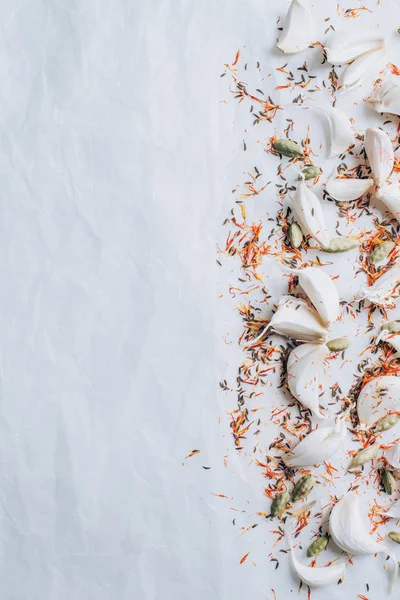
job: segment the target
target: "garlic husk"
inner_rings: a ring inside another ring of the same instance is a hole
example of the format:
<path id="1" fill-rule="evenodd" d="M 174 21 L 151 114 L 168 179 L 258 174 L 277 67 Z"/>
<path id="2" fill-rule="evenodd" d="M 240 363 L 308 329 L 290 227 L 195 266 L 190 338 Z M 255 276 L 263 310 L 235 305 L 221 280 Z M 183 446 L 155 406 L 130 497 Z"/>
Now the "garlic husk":
<path id="1" fill-rule="evenodd" d="M 384 552 L 389 555 L 393 563 L 392 567 L 391 582 L 390 589 L 393 589 L 397 576 L 398 567 L 397 560 L 392 551 L 382 544 L 375 541 L 368 531 L 369 528 L 365 513 L 362 509 L 362 499 L 353 492 L 343 495 L 341 500 L 333 507 L 329 521 L 329 528 L 333 541 L 343 550 L 350 554 L 359 554 L 364 555 Z"/>
<path id="2" fill-rule="evenodd" d="M 395 297 L 395 294 L 398 290 L 398 285 L 400 281 L 400 259 L 395 264 L 388 269 L 385 273 L 380 276 L 372 286 L 363 286 L 360 292 L 362 297 L 368 300 L 372 303 L 384 307 L 392 304 Z"/>
<path id="3" fill-rule="evenodd" d="M 294 570 L 303 583 L 314 588 L 324 587 L 332 584 L 336 584 L 339 580 L 343 578 L 346 572 L 347 566 L 344 561 L 340 560 L 327 567 L 309 567 L 300 563 L 295 554 L 292 537 L 287 531 L 286 535 L 291 551 L 291 557 Z"/>
<path id="4" fill-rule="evenodd" d="M 317 197 L 307 186 L 303 180 L 298 185 L 293 204 L 294 212 L 303 232 L 311 236 L 323 247 L 328 245 L 331 239 L 324 222 L 323 213 L 320 202 Z"/>
<path id="5" fill-rule="evenodd" d="M 354 141 L 355 135 L 351 122 L 347 115 L 338 109 L 333 107 L 328 107 L 323 109 L 319 107 L 320 109 L 326 116 L 328 121 L 331 135 L 330 152 L 330 157 L 338 156 L 344 153 Z"/>
<path id="6" fill-rule="evenodd" d="M 357 402 L 357 411 L 360 422 L 368 428 L 378 421 L 385 417 L 390 412 L 400 410 L 400 378 L 389 375 L 384 375 L 372 379 L 362 388 L 359 394 Z"/>
<path id="7" fill-rule="evenodd" d="M 283 28 L 277 47 L 286 54 L 292 54 L 300 52 L 306 49 L 314 40 L 314 30 L 315 32 L 314 20 L 310 11 L 298 0 L 292 0 L 291 4 L 284 23 Z"/>
<path id="8" fill-rule="evenodd" d="M 307 467 L 320 464 L 335 455 L 341 446 L 346 436 L 347 428 L 344 420 L 340 420 L 336 425 L 329 427 L 320 427 L 314 430 L 301 440 L 299 444 L 292 450 L 290 455 L 282 457 L 285 464 L 290 467 Z"/>
<path id="9" fill-rule="evenodd" d="M 376 198 L 382 202 L 388 209 L 400 224 L 400 190 L 398 186 L 383 183 L 377 187 L 376 194 Z"/>
<path id="10" fill-rule="evenodd" d="M 339 300 L 339 296 L 335 285 L 331 278 L 321 268 L 309 267 L 304 269 L 294 271 L 298 274 L 299 283 L 302 288 L 319 314 L 323 322 L 328 325 L 336 321 L 339 316 L 340 309 Z"/>
<path id="11" fill-rule="evenodd" d="M 327 181 L 326 186 L 326 190 L 331 197 L 338 201 L 345 202 L 355 200 L 362 196 L 372 187 L 374 183 L 373 179 L 338 178 L 330 177 Z"/>
<path id="12" fill-rule="evenodd" d="M 396 350 L 396 354 L 391 357 L 394 358 L 400 355 L 400 334 L 395 334 L 388 332 L 390 331 L 383 330 L 379 335 L 376 340 L 376 344 L 377 344 L 381 341 L 383 341 L 390 345 Z M 400 469 L 400 464 L 399 467 Z"/>
<path id="13" fill-rule="evenodd" d="M 288 386 L 292 394 L 302 405 L 311 410 L 313 414 L 319 418 L 327 418 L 321 412 L 319 404 L 319 398 L 320 392 L 319 388 L 323 373 L 323 363 L 329 354 L 329 350 L 325 344 L 315 344 L 310 343 L 303 344 L 293 349 L 289 355 L 287 365 L 287 378 Z"/>
<path id="14" fill-rule="evenodd" d="M 400 86 L 394 81 L 390 79 L 385 79 L 382 84 L 376 87 L 372 95 L 364 100 L 371 105 L 374 110 L 380 113 L 387 113 L 400 115 Z"/>
<path id="15" fill-rule="evenodd" d="M 365 134 L 365 149 L 374 180 L 379 185 L 386 180 L 392 172 L 394 164 L 394 155 L 392 142 L 387 134 L 383 131 L 377 128 L 367 128 Z"/>
<path id="16" fill-rule="evenodd" d="M 373 50 L 361 55 L 352 62 L 346 69 L 343 76 L 343 87 L 346 89 L 350 89 L 362 85 L 368 78 L 372 78 L 378 74 L 385 66 L 388 60 L 387 54 L 384 49 L 379 49 L 377 50 Z"/>
<path id="17" fill-rule="evenodd" d="M 400 443 L 398 443 L 394 445 L 385 453 L 385 457 L 393 469 L 400 469 Z"/>
<path id="18" fill-rule="evenodd" d="M 384 513 L 380 513 L 384 516 L 396 519 L 400 519 L 400 500 L 398 500 L 393 503 L 388 511 Z"/>
<path id="19" fill-rule="evenodd" d="M 326 55 L 329 63 L 337 65 L 351 62 L 352 61 L 363 54 L 375 50 L 384 49 L 384 38 L 373 34 L 356 38 L 349 36 L 347 32 L 341 32 L 332 36 L 329 45 L 325 46 Z"/>
<path id="20" fill-rule="evenodd" d="M 303 300 L 290 296 L 283 296 L 279 302 L 277 311 L 274 314 L 268 326 L 277 333 L 298 341 L 310 342 L 325 341 L 329 332 L 320 318 L 317 312 Z"/>

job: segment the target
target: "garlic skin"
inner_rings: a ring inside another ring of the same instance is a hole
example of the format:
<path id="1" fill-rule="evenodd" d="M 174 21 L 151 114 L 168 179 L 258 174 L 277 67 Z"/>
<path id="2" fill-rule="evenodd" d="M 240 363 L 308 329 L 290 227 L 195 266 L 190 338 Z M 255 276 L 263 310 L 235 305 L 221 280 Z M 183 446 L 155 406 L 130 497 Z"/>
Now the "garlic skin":
<path id="1" fill-rule="evenodd" d="M 393 503 L 388 511 L 384 513 L 380 513 L 384 516 L 396 519 L 400 519 L 400 500 L 397 500 L 397 501 Z"/>
<path id="2" fill-rule="evenodd" d="M 340 448 L 346 436 L 347 428 L 344 420 L 340 420 L 336 425 L 329 427 L 320 427 L 314 430 L 301 440 L 299 444 L 292 450 L 291 454 L 283 457 L 285 464 L 290 467 L 305 467 L 316 466 L 327 460 L 336 454 Z"/>
<path id="3" fill-rule="evenodd" d="M 319 387 L 323 370 L 323 363 L 329 354 L 329 350 L 325 344 L 315 344 L 310 343 L 303 344 L 293 349 L 289 355 L 287 365 L 287 380 L 288 386 L 292 394 L 302 405 L 311 410 L 315 416 L 322 419 L 327 417 L 321 413 L 319 402 Z"/>
<path id="4" fill-rule="evenodd" d="M 327 61 L 331 64 L 337 65 L 351 62 L 360 56 L 370 51 L 383 49 L 385 41 L 383 37 L 372 34 L 368 36 L 364 36 L 356 38 L 349 36 L 347 32 L 341 32 L 332 36 L 329 45 L 325 46 Z"/>
<path id="5" fill-rule="evenodd" d="M 380 276 L 372 286 L 363 286 L 361 290 L 361 298 L 369 300 L 372 303 L 384 307 L 393 304 L 394 296 L 398 289 L 398 284 L 400 280 L 400 259 L 394 265 L 387 270 L 384 274 Z"/>
<path id="6" fill-rule="evenodd" d="M 368 428 L 378 421 L 385 417 L 390 411 L 400 411 L 400 378 L 388 375 L 376 377 L 368 382 L 360 391 L 357 402 L 357 411 L 360 422 Z"/>
<path id="7" fill-rule="evenodd" d="M 400 469 L 400 443 L 398 443 L 393 446 L 385 453 L 385 457 L 393 469 Z"/>
<path id="8" fill-rule="evenodd" d="M 339 300 L 339 296 L 335 285 L 331 278 L 320 268 L 313 267 L 309 267 L 304 269 L 296 271 L 300 285 L 319 314 L 322 320 L 327 326 L 336 321 L 339 316 L 340 309 Z"/>
<path id="9" fill-rule="evenodd" d="M 277 311 L 274 314 L 268 326 L 277 333 L 298 341 L 311 342 L 324 342 L 329 332 L 319 317 L 318 313 L 308 305 L 306 301 L 290 296 L 283 296 L 279 302 Z"/>
<path id="10" fill-rule="evenodd" d="M 378 186 L 386 180 L 387 180 L 393 169 L 394 163 L 394 155 L 392 142 L 387 134 L 383 131 L 379 129 L 367 128 L 365 134 L 365 149 L 375 182 Z"/>
<path id="11" fill-rule="evenodd" d="M 329 195 L 336 200 L 342 202 L 346 202 L 358 199 L 366 193 L 374 184 L 373 179 L 337 178 L 330 177 L 327 181 L 326 185 L 326 189 Z"/>
<path id="12" fill-rule="evenodd" d="M 333 507 L 329 521 L 329 528 L 333 541 L 343 550 L 350 554 L 372 554 L 384 552 L 389 555 L 393 563 L 391 576 L 390 589 L 392 590 L 396 581 L 398 568 L 397 560 L 392 551 L 382 544 L 375 541 L 368 531 L 368 523 L 365 515 L 362 510 L 362 499 L 353 492 L 343 495 L 341 500 Z"/>
<path id="13" fill-rule="evenodd" d="M 390 185 L 388 183 L 384 183 L 377 187 L 376 198 L 382 202 L 388 209 L 400 224 L 400 190 L 398 186 Z"/>
<path id="14" fill-rule="evenodd" d="M 384 68 L 388 61 L 388 57 L 385 49 L 377 49 L 362 54 L 351 63 L 346 69 L 343 76 L 343 87 L 346 89 L 351 89 L 362 85 L 367 78 L 371 78 L 377 75 Z"/>
<path id="15" fill-rule="evenodd" d="M 303 232 L 311 236 L 323 247 L 328 245 L 331 239 L 324 222 L 323 212 L 319 201 L 317 197 L 307 186 L 304 181 L 300 181 L 294 198 L 293 207 L 295 216 Z"/>
<path id="16" fill-rule="evenodd" d="M 290 546 L 292 563 L 294 570 L 303 583 L 314 588 L 324 587 L 333 584 L 337 584 L 338 581 L 343 578 L 346 572 L 347 566 L 345 562 L 341 560 L 336 562 L 329 566 L 325 567 L 309 567 L 300 563 L 296 557 L 293 545 L 292 537 L 289 533 L 285 533 Z"/>
<path id="17" fill-rule="evenodd" d="M 376 87 L 372 95 L 365 100 L 374 110 L 380 113 L 386 113 L 400 115 L 400 86 L 392 79 L 387 79 L 382 82 L 382 84 Z"/>
<path id="18" fill-rule="evenodd" d="M 400 334 L 394 334 L 384 330 L 379 335 L 376 340 L 376 344 L 377 344 L 381 341 L 383 341 L 391 345 L 396 351 L 396 353 L 391 357 L 393 358 L 397 358 L 400 354 Z M 400 469 L 400 464 L 399 467 Z"/>
<path id="19" fill-rule="evenodd" d="M 307 10 L 300 0 L 292 0 L 291 4 L 284 23 L 283 28 L 277 47 L 286 54 L 292 54 L 300 52 L 309 47 L 314 40 L 314 33 L 315 29 L 314 20 L 309 10 Z"/>

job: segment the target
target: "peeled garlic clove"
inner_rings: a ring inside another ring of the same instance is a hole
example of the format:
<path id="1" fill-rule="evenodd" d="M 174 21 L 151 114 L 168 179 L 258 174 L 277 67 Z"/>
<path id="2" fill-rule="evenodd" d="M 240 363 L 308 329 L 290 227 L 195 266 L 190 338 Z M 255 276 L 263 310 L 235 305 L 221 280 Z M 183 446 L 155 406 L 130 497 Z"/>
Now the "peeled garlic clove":
<path id="1" fill-rule="evenodd" d="M 294 212 L 303 232 L 311 236 L 323 247 L 329 244 L 331 238 L 325 226 L 321 205 L 317 197 L 307 186 L 304 181 L 299 183 L 294 200 Z"/>
<path id="2" fill-rule="evenodd" d="M 353 491 L 343 496 L 341 500 L 336 504 L 332 510 L 329 521 L 329 529 L 333 540 L 341 549 L 350 554 L 372 554 L 384 552 L 390 556 L 392 563 L 390 589 L 393 589 L 395 583 L 397 578 L 398 566 L 396 557 L 390 549 L 375 541 L 373 537 L 369 534 L 369 525 L 366 516 L 366 511 L 362 509 L 362 501 Z"/>
<path id="3" fill-rule="evenodd" d="M 331 37 L 330 44 L 325 47 L 328 63 L 337 65 L 351 62 L 358 57 L 370 51 L 382 49 L 384 46 L 384 38 L 380 36 L 372 35 L 360 37 L 354 39 L 346 33 L 337 33 Z"/>
<path id="4" fill-rule="evenodd" d="M 366 102 L 371 105 L 373 109 L 380 113 L 387 113 L 400 115 L 400 86 L 395 82 L 393 80 L 387 79 L 380 85 L 376 87 L 372 95 L 366 99 Z"/>
<path id="5" fill-rule="evenodd" d="M 334 107 L 328 107 L 320 110 L 324 113 L 328 120 L 331 136 L 330 157 L 338 156 L 344 153 L 354 141 L 355 135 L 350 120 L 345 113 Z"/>
<path id="6" fill-rule="evenodd" d="M 346 572 L 347 564 L 343 561 L 338 561 L 327 567 L 309 567 L 300 563 L 296 557 L 293 545 L 292 537 L 287 533 L 287 537 L 290 547 L 293 567 L 297 575 L 303 583 L 313 588 L 324 587 L 332 584 L 336 584 L 339 580 L 343 578 Z"/>
<path id="7" fill-rule="evenodd" d="M 269 325 L 275 332 L 298 341 L 324 341 L 329 332 L 319 317 L 318 313 L 308 305 L 306 301 L 290 296 L 283 296 L 279 302 L 277 311 L 274 314 Z"/>
<path id="8" fill-rule="evenodd" d="M 361 389 L 357 402 L 357 411 L 360 422 L 369 428 L 375 423 L 385 417 L 389 412 L 396 411 L 400 411 L 400 378 L 393 376 L 386 375 L 373 378 Z"/>
<path id="9" fill-rule="evenodd" d="M 299 0 L 292 0 L 291 4 L 284 23 L 283 29 L 277 47 L 286 54 L 292 54 L 300 52 L 307 48 L 314 40 L 314 20 L 311 14 Z"/>
<path id="10" fill-rule="evenodd" d="M 372 179 L 363 179 L 341 178 L 334 178 L 330 177 L 326 184 L 326 190 L 331 197 L 338 201 L 350 201 L 358 199 L 362 196 L 372 187 L 374 183 Z"/>
<path id="11" fill-rule="evenodd" d="M 378 74 L 386 65 L 388 58 L 385 50 L 373 50 L 364 54 L 363 54 L 354 60 L 346 69 L 343 76 L 343 88 L 348 89 L 362 85 L 368 77 L 372 78 Z"/>
<path id="12" fill-rule="evenodd" d="M 299 444 L 292 450 L 290 455 L 282 457 L 285 464 L 290 467 L 309 467 L 314 465 L 318 465 L 327 460 L 336 454 L 341 446 L 346 436 L 347 429 L 344 421 L 340 421 L 338 424 L 332 427 L 320 427 L 314 430 L 301 440 Z"/>
<path id="13" fill-rule="evenodd" d="M 323 322 L 328 325 L 337 320 L 340 311 L 339 300 L 339 296 L 335 285 L 331 278 L 320 268 L 313 267 L 309 267 L 304 269 L 296 271 L 300 285 L 318 312 Z"/>
<path id="14" fill-rule="evenodd" d="M 388 209 L 400 224 L 400 190 L 398 186 L 390 185 L 384 183 L 377 187 L 376 198 L 382 202 Z"/>
<path id="15" fill-rule="evenodd" d="M 382 275 L 380 276 L 372 286 L 364 286 L 361 290 L 361 297 L 367 299 L 372 303 L 381 306 L 386 306 L 394 302 L 395 293 L 398 291 L 398 286 L 400 279 L 400 259 Z"/>
<path id="16" fill-rule="evenodd" d="M 385 457 L 389 463 L 392 468 L 396 469 L 400 469 L 400 443 L 398 443 L 393 446 L 386 452 Z"/>
<path id="17" fill-rule="evenodd" d="M 392 142 L 387 134 L 383 131 L 377 128 L 374 129 L 368 128 L 365 133 L 365 149 L 371 169 L 373 178 L 378 185 L 386 180 L 392 172 L 394 164 L 394 155 Z"/>
<path id="18" fill-rule="evenodd" d="M 320 418 L 327 418 L 321 412 L 319 405 L 319 398 L 320 392 L 319 388 L 322 378 L 324 361 L 329 354 L 329 350 L 325 344 L 313 344 L 309 343 L 294 348 L 289 355 L 287 366 L 287 380 L 289 389 L 295 398 L 304 406 L 312 411 L 314 415 Z"/>

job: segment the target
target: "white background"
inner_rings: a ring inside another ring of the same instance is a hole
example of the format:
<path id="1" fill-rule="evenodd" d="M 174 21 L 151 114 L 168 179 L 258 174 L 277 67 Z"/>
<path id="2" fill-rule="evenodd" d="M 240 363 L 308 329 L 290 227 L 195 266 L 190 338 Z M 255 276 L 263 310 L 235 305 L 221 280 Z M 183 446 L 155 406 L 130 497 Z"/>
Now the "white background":
<path id="1" fill-rule="evenodd" d="M 224 335 L 236 341 L 240 323 L 227 294 L 227 283 L 234 278 L 235 261 L 217 270 L 215 245 L 225 239 L 220 225 L 232 206 L 231 190 L 260 155 L 242 157 L 243 132 L 249 117 L 231 100 L 226 81 L 220 79 L 224 63 L 232 61 L 239 47 L 251 61 L 259 60 L 267 73 L 285 62 L 272 51 L 276 37 L 276 19 L 287 11 L 284 0 L 152 0 L 3 0 L 0 4 L 0 70 L 1 276 L 0 535 L 0 582 L 4 600 L 204 600 L 271 600 L 273 587 L 279 600 L 297 596 L 297 584 L 284 559 L 278 572 L 267 558 L 273 538 L 257 511 L 268 511 L 261 471 L 234 452 L 227 414 L 236 401 L 219 393 L 218 380 L 233 377 L 242 353 L 221 341 Z M 381 558 L 358 559 L 343 587 L 316 594 L 312 598 L 356 598 L 362 592 L 371 600 L 381 597 L 386 580 Z M 397 27 L 398 3 L 382 0 L 378 21 L 393 35 Z M 336 0 L 316 9 L 320 19 L 335 13 Z M 238 539 L 238 527 L 260 522 L 257 528 Z M 345 278 L 339 283 L 342 295 L 352 299 Z M 372 592 L 366 591 L 361 569 L 367 570 Z M 284 120 L 257 134 L 268 137 Z M 366 14 L 359 20 L 371 27 L 375 20 Z M 201 449 L 201 454 L 184 460 L 193 448 Z M 243 566 L 238 561 L 249 550 L 252 554 Z M 352 367 L 342 374 L 351 385 Z M 263 270 L 270 273 L 272 290 L 273 266 Z M 340 259 L 350 267 L 354 258 Z M 226 500 L 211 493 L 227 494 Z"/>

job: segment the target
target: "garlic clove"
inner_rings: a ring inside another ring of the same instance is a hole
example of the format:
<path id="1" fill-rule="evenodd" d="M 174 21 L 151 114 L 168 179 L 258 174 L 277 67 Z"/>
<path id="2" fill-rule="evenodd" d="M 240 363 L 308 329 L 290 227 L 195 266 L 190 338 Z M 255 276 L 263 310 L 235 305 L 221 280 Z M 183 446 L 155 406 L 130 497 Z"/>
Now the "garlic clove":
<path id="1" fill-rule="evenodd" d="M 356 58 L 346 69 L 343 76 L 343 87 L 346 89 L 354 88 L 363 84 L 368 77 L 372 78 L 378 74 L 385 66 L 388 59 L 386 51 L 383 49 L 379 49 L 370 51 Z"/>
<path id="2" fill-rule="evenodd" d="M 368 128 L 365 133 L 365 149 L 371 169 L 373 178 L 378 185 L 386 180 L 392 172 L 394 164 L 394 155 L 392 142 L 387 134 L 383 131 L 379 129 Z"/>
<path id="3" fill-rule="evenodd" d="M 287 366 L 287 378 L 288 386 L 292 394 L 302 405 L 311 410 L 314 415 L 320 418 L 327 418 L 322 413 L 319 405 L 320 385 L 323 374 L 323 363 L 329 354 L 329 350 L 325 344 L 315 344 L 310 343 L 303 344 L 293 349 L 289 355 Z"/>
<path id="4" fill-rule="evenodd" d="M 290 296 L 283 296 L 279 302 L 277 311 L 274 314 L 270 322 L 269 327 L 277 333 L 298 341 L 322 342 L 326 340 L 328 334 L 328 330 L 324 325 L 316 311 L 308 305 L 306 301 Z"/>
<path id="5" fill-rule="evenodd" d="M 376 111 L 380 113 L 387 113 L 400 115 L 400 86 L 393 79 L 387 79 L 382 82 L 382 84 L 376 87 L 372 95 L 364 100 Z"/>
<path id="6" fill-rule="evenodd" d="M 304 269 L 296 271 L 300 285 L 309 298 L 311 302 L 318 312 L 323 322 L 328 325 L 337 320 L 340 311 L 339 300 L 339 296 L 335 285 L 331 278 L 321 268 L 309 267 Z"/>
<path id="7" fill-rule="evenodd" d="M 326 107 L 328 108 L 321 109 L 327 118 L 329 124 L 331 136 L 330 153 L 330 157 L 338 156 L 344 153 L 354 141 L 355 135 L 351 122 L 347 115 L 338 109 L 333 107 Z"/>
<path id="8" fill-rule="evenodd" d="M 392 563 L 391 567 L 390 590 L 394 587 L 397 578 L 398 566 L 396 557 L 392 551 L 385 546 L 375 541 L 373 537 L 369 534 L 369 525 L 366 516 L 366 512 L 362 504 L 362 499 L 353 492 L 343 495 L 341 500 L 333 507 L 329 521 L 329 529 L 333 540 L 341 549 L 350 554 L 359 554 L 364 555 L 384 552 L 389 555 Z"/>
<path id="9" fill-rule="evenodd" d="M 372 187 L 374 183 L 372 179 L 336 178 L 330 177 L 327 181 L 326 186 L 326 190 L 331 197 L 338 201 L 350 201 L 358 199 L 362 196 Z"/>
<path id="10" fill-rule="evenodd" d="M 398 186 L 391 185 L 384 183 L 377 187 L 376 198 L 382 202 L 388 209 L 400 224 L 400 190 Z"/>
<path id="11" fill-rule="evenodd" d="M 387 270 L 384 274 L 380 276 L 372 286 L 363 286 L 361 290 L 361 298 L 367 299 L 372 303 L 381 306 L 387 306 L 393 303 L 393 301 L 398 294 L 398 286 L 400 279 L 400 259 L 394 265 Z"/>
<path id="12" fill-rule="evenodd" d="M 360 391 L 357 402 L 357 411 L 360 422 L 369 428 L 375 423 L 385 417 L 389 412 L 400 410 L 400 378 L 393 376 L 386 375 L 373 378 Z"/>
<path id="13" fill-rule="evenodd" d="M 331 239 L 324 222 L 323 214 L 320 202 L 317 197 L 307 186 L 303 180 L 298 185 L 293 205 L 295 215 L 300 224 L 302 231 L 312 237 L 323 247 L 328 245 Z"/>
<path id="14" fill-rule="evenodd" d="M 385 48 L 384 47 L 384 38 L 373 34 L 356 38 L 349 36 L 347 32 L 341 32 L 332 36 L 329 45 L 325 46 L 326 53 L 328 62 L 332 64 L 338 65 L 351 62 L 360 56 L 368 52 Z"/>
<path id="15" fill-rule="evenodd" d="M 344 420 L 332 427 L 320 427 L 314 430 L 301 440 L 299 444 L 292 450 L 290 455 L 284 456 L 283 460 L 288 467 L 309 467 L 314 465 L 318 465 L 327 460 L 336 454 L 340 448 L 346 436 L 347 429 Z"/>
<path id="16" fill-rule="evenodd" d="M 343 578 L 346 572 L 347 566 L 345 562 L 341 560 L 333 563 L 333 564 L 326 567 L 309 567 L 300 563 L 295 554 L 292 538 L 290 534 L 286 532 L 286 536 L 290 546 L 292 563 L 294 570 L 303 583 L 314 588 L 325 587 L 332 584 L 336 584 L 339 580 Z"/>
<path id="17" fill-rule="evenodd" d="M 398 443 L 394 445 L 386 452 L 385 457 L 393 469 L 400 469 L 400 443 Z"/>
<path id="18" fill-rule="evenodd" d="M 314 33 L 315 29 L 314 20 L 310 12 L 303 4 L 300 0 L 292 0 L 291 4 L 284 23 L 283 29 L 277 47 L 286 54 L 292 54 L 300 52 L 306 49 L 314 40 Z"/>

